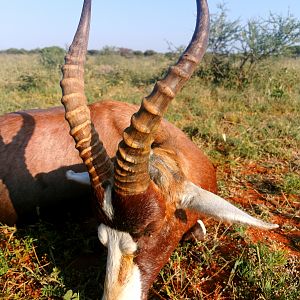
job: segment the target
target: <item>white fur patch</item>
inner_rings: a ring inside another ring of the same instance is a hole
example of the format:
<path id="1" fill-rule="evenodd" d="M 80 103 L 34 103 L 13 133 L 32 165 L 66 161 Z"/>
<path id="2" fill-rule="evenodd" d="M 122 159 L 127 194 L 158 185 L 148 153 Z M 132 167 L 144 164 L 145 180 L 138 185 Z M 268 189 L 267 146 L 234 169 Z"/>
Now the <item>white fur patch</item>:
<path id="1" fill-rule="evenodd" d="M 137 245 L 128 233 L 119 231 L 111 228 L 103 224 L 101 224 L 98 229 L 98 236 L 100 240 L 108 249 L 105 284 L 104 287 L 104 292 L 102 300 L 109 300 L 113 299 L 124 300 L 130 299 L 137 300 L 141 299 L 141 275 L 138 266 L 132 261 L 127 266 L 126 271 L 123 275 L 124 281 L 121 285 L 119 281 L 119 275 L 121 268 L 121 263 L 123 259 L 129 256 L 133 257 L 134 253 L 137 249 Z"/>
<path id="2" fill-rule="evenodd" d="M 197 219 L 197 222 L 201 228 L 204 236 L 205 236 L 207 232 L 206 229 L 206 228 L 203 222 L 201 222 L 203 221 L 199 219 L 198 221 Z"/>
<path id="3" fill-rule="evenodd" d="M 103 202 L 102 209 L 110 220 L 112 220 L 113 219 L 114 211 L 112 204 L 112 198 L 111 193 L 112 189 L 111 185 L 108 185 L 105 189 Z"/>
<path id="4" fill-rule="evenodd" d="M 111 199 L 111 192 L 112 188 L 109 184 L 105 189 L 103 203 L 102 209 L 110 220 L 112 220 L 114 212 Z M 72 170 L 68 170 L 66 173 L 66 178 L 69 180 L 77 182 L 86 185 L 91 185 L 89 176 L 88 172 L 77 173 Z"/>
<path id="5" fill-rule="evenodd" d="M 73 181 L 86 185 L 91 185 L 89 176 L 88 172 L 77 173 L 72 170 L 68 170 L 66 173 L 66 178 L 69 180 Z"/>
<path id="6" fill-rule="evenodd" d="M 106 228 L 108 227 L 103 224 L 99 224 L 101 225 L 98 228 L 98 237 L 101 243 L 106 247 L 107 247 L 108 239 L 107 229 Z"/>

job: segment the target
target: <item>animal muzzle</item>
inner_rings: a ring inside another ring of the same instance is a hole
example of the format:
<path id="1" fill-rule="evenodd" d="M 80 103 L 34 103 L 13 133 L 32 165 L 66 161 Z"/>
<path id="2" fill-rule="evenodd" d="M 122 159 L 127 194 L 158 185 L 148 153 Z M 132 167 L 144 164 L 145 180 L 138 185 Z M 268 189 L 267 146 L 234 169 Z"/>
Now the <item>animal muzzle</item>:
<path id="1" fill-rule="evenodd" d="M 138 300 L 142 299 L 142 292 L 141 275 L 138 267 L 134 262 L 134 258 L 137 247 L 136 243 L 134 242 L 129 233 L 119 231 L 111 228 L 103 224 L 101 224 L 98 229 L 98 235 L 99 239 L 108 249 L 105 281 L 104 286 L 103 300 L 123 300 L 127 299 Z"/>

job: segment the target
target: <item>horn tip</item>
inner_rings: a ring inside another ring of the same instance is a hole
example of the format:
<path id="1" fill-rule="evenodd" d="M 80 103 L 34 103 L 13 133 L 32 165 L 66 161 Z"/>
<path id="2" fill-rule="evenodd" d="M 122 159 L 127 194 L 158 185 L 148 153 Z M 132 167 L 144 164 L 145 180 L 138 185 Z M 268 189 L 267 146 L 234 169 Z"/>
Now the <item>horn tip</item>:
<path id="1" fill-rule="evenodd" d="M 278 224 L 274 224 L 268 223 L 268 229 L 274 229 L 279 228 L 279 225 Z"/>
<path id="2" fill-rule="evenodd" d="M 248 224 L 251 226 L 251 225 L 258 228 L 267 230 L 271 230 L 279 228 L 279 225 L 278 224 L 270 223 L 258 220 L 260 222 L 256 223 L 256 222 L 252 224 Z"/>

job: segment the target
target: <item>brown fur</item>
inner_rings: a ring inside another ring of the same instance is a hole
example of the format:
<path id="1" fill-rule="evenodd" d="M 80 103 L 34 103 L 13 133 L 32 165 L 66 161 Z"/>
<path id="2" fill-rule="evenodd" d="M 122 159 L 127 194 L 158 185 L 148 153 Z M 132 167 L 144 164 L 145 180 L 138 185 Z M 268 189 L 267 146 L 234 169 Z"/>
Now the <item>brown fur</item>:
<path id="1" fill-rule="evenodd" d="M 129 255 L 123 255 L 121 258 L 120 268 L 118 276 L 118 281 L 120 285 L 124 285 L 125 284 L 127 279 L 128 273 L 130 273 L 131 269 L 133 265 L 132 263 L 134 258 L 133 255 Z"/>
<path id="2" fill-rule="evenodd" d="M 64 213 L 63 206 L 67 208 L 81 211 L 86 205 L 86 200 L 89 196 L 89 189 L 76 183 L 68 182 L 65 177 L 66 170 L 71 169 L 75 171 L 85 171 L 69 132 L 68 125 L 64 118 L 64 111 L 61 107 L 42 110 L 34 110 L 8 114 L 0 116 L 0 179 L 2 183 L 0 187 L 0 221 L 13 225 L 17 220 L 24 221 L 36 217 L 37 211 L 43 216 L 48 216 L 52 212 L 57 217 L 58 211 Z M 186 177 L 196 184 L 214 192 L 216 191 L 215 170 L 207 158 L 182 132 L 167 121 L 163 121 L 155 137 L 154 147 L 165 149 L 176 149 L 177 161 Z M 92 119 L 108 153 L 111 157 L 115 155 L 123 131 L 129 124 L 131 115 L 138 109 L 133 105 L 112 101 L 105 101 L 90 105 Z"/>
<path id="3" fill-rule="evenodd" d="M 204 170 L 208 173 L 202 173 L 201 167 L 206 166 L 206 161 L 198 160 L 193 167 L 200 173 L 194 174 L 191 170 L 191 165 L 185 163 L 185 155 L 190 154 L 185 147 L 186 152 L 182 152 L 182 145 L 178 144 L 178 139 L 182 138 L 180 133 L 177 137 L 171 135 L 160 144 L 153 147 L 153 153 L 150 159 L 150 176 L 152 180 L 150 185 L 145 193 L 141 195 L 129 196 L 123 196 L 113 193 L 114 219 L 111 225 L 119 230 L 129 232 L 134 239 L 138 244 L 138 249 L 134 261 L 138 265 L 142 275 L 142 281 L 143 299 L 147 299 L 147 293 L 152 283 L 167 260 L 180 241 L 184 233 L 188 231 L 196 222 L 199 217 L 199 215 L 188 210 L 179 209 L 178 206 L 182 195 L 183 185 L 186 179 L 192 180 L 199 185 L 216 193 L 214 179 L 210 180 L 215 175 L 213 171 L 209 169 Z M 195 150 L 190 143 L 185 139 L 180 140 L 191 150 Z M 202 174 L 208 175 L 208 183 L 203 183 Z M 197 158 L 198 149 L 191 158 Z M 196 168 L 200 163 L 200 169 Z M 171 134 L 172 130 L 167 132 Z"/>
<path id="4" fill-rule="evenodd" d="M 18 220 L 25 221 L 35 216 L 38 210 L 42 216 L 48 216 L 52 211 L 57 219 L 58 211 L 64 215 L 64 208 L 77 210 L 82 214 L 87 205 L 87 199 L 90 195 L 89 189 L 79 184 L 68 182 L 65 177 L 66 170 L 83 171 L 84 169 L 73 141 L 68 132 L 68 126 L 64 118 L 64 111 L 60 107 L 46 110 L 37 110 L 8 114 L 0 117 L 0 165 L 0 221 L 12 224 Z M 199 214 L 177 208 L 185 178 L 206 189 L 216 193 L 216 183 L 215 170 L 207 158 L 182 132 L 167 121 L 163 121 L 160 126 L 155 136 L 150 161 L 150 176 L 152 180 L 146 192 L 141 195 L 122 197 L 113 191 L 112 202 L 114 209 L 114 217 L 112 221 L 107 218 L 101 209 L 101 199 L 98 200 L 99 221 L 109 226 L 129 233 L 138 244 L 138 250 L 135 254 L 134 261 L 139 267 L 142 275 L 142 282 L 143 300 L 147 298 L 148 291 L 155 278 L 185 233 L 195 224 Z M 101 139 L 109 155 L 114 156 L 123 131 L 129 124 L 131 115 L 136 111 L 137 107 L 129 104 L 110 101 L 104 101 L 90 106 L 93 121 Z M 129 264 L 123 261 L 118 280 L 124 282 Z"/>

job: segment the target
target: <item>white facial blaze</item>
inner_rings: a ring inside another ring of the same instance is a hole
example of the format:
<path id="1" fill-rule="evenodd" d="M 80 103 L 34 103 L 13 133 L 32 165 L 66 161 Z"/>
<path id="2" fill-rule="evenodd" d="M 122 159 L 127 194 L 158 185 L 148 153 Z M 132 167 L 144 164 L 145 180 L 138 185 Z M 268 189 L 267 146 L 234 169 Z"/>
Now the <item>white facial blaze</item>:
<path id="1" fill-rule="evenodd" d="M 98 236 L 101 242 L 107 247 L 108 251 L 104 292 L 102 300 L 128 300 L 126 299 L 137 300 L 141 299 L 141 280 L 139 268 L 133 261 L 135 251 L 137 250 L 137 246 L 128 233 L 109 228 L 103 224 L 101 224 L 98 229 Z"/>

